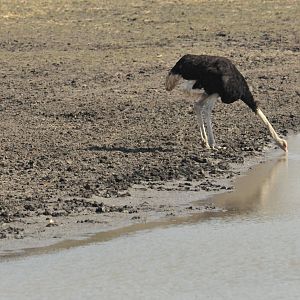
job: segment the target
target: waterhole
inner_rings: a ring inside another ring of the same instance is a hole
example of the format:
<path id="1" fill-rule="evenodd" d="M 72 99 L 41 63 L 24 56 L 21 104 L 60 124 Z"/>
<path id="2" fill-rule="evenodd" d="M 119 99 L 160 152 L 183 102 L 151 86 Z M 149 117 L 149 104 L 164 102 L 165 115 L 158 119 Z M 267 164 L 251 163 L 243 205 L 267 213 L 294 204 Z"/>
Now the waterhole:
<path id="1" fill-rule="evenodd" d="M 18 258 L 0 262 L 0 299 L 7 299 L 239 299 L 299 299 L 300 287 L 300 135 L 289 139 L 289 155 L 277 155 L 266 163 L 257 166 L 245 176 L 238 179 L 233 192 L 218 195 L 207 201 L 220 209 L 211 212 L 196 214 L 188 217 L 144 224 L 139 224 L 108 232 L 95 234 L 84 240 L 65 241 L 48 247 L 27 250 Z"/>

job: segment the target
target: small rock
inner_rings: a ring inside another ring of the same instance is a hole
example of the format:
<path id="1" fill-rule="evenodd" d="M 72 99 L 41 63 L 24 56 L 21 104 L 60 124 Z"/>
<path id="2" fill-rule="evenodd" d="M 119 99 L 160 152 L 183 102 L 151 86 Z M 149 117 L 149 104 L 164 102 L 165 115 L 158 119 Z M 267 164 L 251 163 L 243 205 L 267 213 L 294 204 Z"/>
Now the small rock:
<path id="1" fill-rule="evenodd" d="M 97 213 L 102 213 L 106 212 L 106 208 L 103 206 L 99 206 L 101 207 L 97 207 L 95 211 Z"/>

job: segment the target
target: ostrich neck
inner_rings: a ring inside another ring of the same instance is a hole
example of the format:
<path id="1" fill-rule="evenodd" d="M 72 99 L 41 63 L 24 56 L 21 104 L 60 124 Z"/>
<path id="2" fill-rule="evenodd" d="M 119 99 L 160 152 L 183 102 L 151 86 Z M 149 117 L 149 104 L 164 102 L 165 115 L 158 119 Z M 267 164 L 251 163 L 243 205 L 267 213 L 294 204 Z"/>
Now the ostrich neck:
<path id="1" fill-rule="evenodd" d="M 269 121 L 268 120 L 267 118 L 262 111 L 258 108 L 256 111 L 256 113 L 263 122 L 267 127 L 270 133 L 274 140 L 278 143 L 280 143 L 282 139 L 280 138 Z"/>

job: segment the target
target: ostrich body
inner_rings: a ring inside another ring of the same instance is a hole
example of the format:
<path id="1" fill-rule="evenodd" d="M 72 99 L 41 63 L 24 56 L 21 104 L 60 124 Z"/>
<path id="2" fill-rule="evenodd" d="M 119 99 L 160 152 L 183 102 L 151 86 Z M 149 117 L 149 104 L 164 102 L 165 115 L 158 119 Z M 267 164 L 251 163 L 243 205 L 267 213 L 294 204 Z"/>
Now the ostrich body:
<path id="1" fill-rule="evenodd" d="M 200 133 L 203 146 L 210 148 L 215 148 L 215 141 L 212 128 L 211 113 L 218 98 L 221 98 L 221 101 L 227 104 L 232 103 L 240 99 L 258 116 L 267 127 L 272 137 L 280 148 L 287 152 L 287 142 L 280 138 L 266 117 L 258 106 L 258 104 L 254 99 L 252 94 L 245 79 L 232 62 L 228 59 L 223 57 L 203 55 L 193 55 L 187 54 L 182 57 L 175 65 L 168 74 L 166 80 L 166 91 L 172 91 L 180 81 L 184 80 L 183 89 L 190 94 L 197 97 L 194 107 L 200 126 Z M 208 136 L 206 133 L 204 122 L 206 122 Z"/>

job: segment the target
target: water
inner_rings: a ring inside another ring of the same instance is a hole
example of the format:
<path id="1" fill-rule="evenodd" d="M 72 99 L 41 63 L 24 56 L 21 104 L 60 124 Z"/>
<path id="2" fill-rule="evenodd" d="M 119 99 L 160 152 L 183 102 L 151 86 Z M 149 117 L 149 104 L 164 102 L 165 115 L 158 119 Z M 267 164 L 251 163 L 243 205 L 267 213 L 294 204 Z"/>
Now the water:
<path id="1" fill-rule="evenodd" d="M 261 165 L 237 182 L 237 188 L 235 192 L 217 196 L 213 201 L 216 206 L 224 208 L 223 212 L 211 212 L 164 222 L 156 222 L 144 225 L 136 225 L 120 230 L 97 234 L 84 241 L 67 241 L 54 246 L 24 252 L 24 257 L 9 260 L 0 264 L 0 299 L 194 299 L 300 299 L 300 150 L 300 136 L 290 139 L 290 150 L 288 158 L 282 156 L 275 158 L 267 164 Z M 61 249 L 57 253 L 52 250 Z"/>

